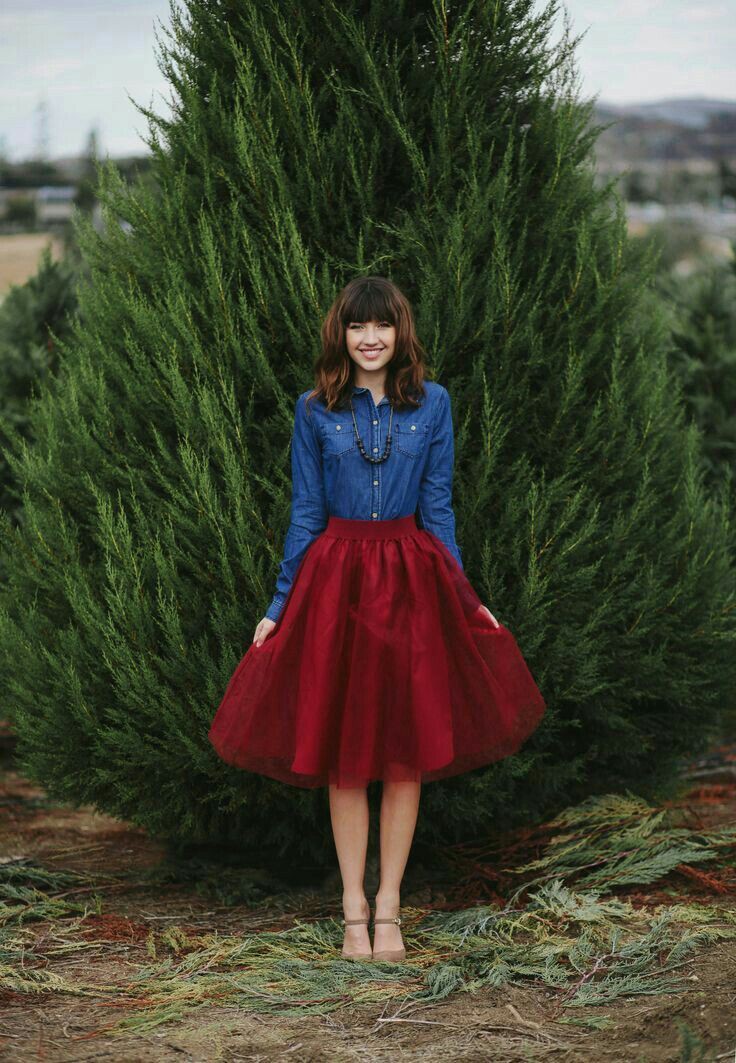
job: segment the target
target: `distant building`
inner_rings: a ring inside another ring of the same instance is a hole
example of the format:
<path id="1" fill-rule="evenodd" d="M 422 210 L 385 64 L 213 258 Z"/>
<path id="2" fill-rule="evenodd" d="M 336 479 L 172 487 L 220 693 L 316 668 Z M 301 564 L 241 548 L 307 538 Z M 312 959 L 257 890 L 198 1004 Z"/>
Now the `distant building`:
<path id="1" fill-rule="evenodd" d="M 40 225 L 70 221 L 74 210 L 74 201 L 77 190 L 75 186 L 68 185 L 64 186 L 41 186 L 35 190 L 35 196 L 37 216 L 37 220 Z"/>

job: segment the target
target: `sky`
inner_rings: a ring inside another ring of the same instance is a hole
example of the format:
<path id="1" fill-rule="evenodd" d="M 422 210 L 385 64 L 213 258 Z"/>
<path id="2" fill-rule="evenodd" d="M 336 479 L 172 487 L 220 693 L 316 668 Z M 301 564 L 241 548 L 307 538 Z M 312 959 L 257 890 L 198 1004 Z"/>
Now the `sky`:
<path id="1" fill-rule="evenodd" d="M 171 91 L 156 63 L 157 39 L 167 40 L 162 28 L 170 22 L 170 0 L 0 0 L 0 150 L 13 161 L 35 156 L 44 142 L 50 158 L 81 153 L 93 128 L 97 130 L 102 155 L 145 154 L 147 123 L 129 98 L 166 115 Z M 602 104 L 642 102 L 695 95 L 736 101 L 736 0 L 567 0 L 559 6 L 569 14 L 573 36 L 586 32 L 576 51 L 581 99 L 596 96 Z"/>

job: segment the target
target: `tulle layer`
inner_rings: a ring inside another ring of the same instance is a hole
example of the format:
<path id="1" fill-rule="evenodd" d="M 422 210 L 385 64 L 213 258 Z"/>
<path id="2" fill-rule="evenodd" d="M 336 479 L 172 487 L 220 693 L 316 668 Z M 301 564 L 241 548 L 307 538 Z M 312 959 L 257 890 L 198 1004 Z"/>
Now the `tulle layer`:
<path id="1" fill-rule="evenodd" d="M 437 536 L 417 526 L 414 515 L 378 521 L 330 517 L 327 527 L 305 552 L 276 625 L 260 648 L 252 643 L 233 673 L 211 725 L 208 736 L 219 756 L 229 764 L 304 788 L 365 786 L 373 780 L 430 782 L 455 775 L 514 754 L 538 725 L 546 706 L 511 632 L 480 611 L 481 601 L 460 566 Z"/>

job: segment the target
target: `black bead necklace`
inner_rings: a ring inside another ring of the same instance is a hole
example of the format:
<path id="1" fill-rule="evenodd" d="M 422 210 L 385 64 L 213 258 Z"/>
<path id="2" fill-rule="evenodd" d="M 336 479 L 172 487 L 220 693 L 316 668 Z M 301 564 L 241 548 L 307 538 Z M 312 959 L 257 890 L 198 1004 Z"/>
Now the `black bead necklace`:
<path id="1" fill-rule="evenodd" d="M 352 399 L 349 399 L 352 416 L 354 431 L 359 450 L 364 459 L 375 464 L 384 462 L 389 455 L 391 447 L 391 430 L 394 406 L 393 408 L 393 402 L 389 399 L 390 412 L 387 436 L 385 442 L 383 454 L 378 457 L 371 457 L 366 451 L 358 430 Z"/>

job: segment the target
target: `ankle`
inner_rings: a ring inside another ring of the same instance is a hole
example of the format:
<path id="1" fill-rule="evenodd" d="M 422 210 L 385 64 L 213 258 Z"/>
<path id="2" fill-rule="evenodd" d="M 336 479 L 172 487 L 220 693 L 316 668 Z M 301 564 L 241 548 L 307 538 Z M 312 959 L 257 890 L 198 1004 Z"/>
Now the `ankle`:
<path id="1" fill-rule="evenodd" d="M 342 901 L 343 907 L 362 911 L 368 901 L 363 890 L 354 890 L 352 891 L 343 891 L 342 896 Z"/>
<path id="2" fill-rule="evenodd" d="M 400 891 L 396 889 L 388 889 L 384 888 L 377 891 L 375 898 L 376 908 L 382 910 L 389 909 L 391 910 L 400 908 Z"/>

